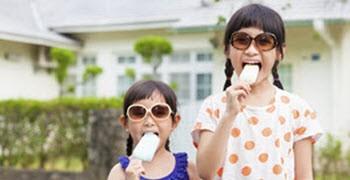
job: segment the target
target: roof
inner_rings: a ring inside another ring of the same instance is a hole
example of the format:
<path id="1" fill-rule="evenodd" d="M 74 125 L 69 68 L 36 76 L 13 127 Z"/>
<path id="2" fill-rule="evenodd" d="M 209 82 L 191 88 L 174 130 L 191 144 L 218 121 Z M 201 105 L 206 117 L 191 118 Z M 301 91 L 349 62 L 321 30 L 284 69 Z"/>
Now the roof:
<path id="1" fill-rule="evenodd" d="M 310 21 L 317 19 L 350 21 L 350 2 L 347 0 L 279 0 L 221 0 L 216 3 L 212 0 L 149 0 L 145 1 L 141 0 L 76 0 L 72 1 L 52 0 L 38 0 L 38 8 L 46 24 L 51 28 L 59 32 L 82 32 L 111 31 L 160 28 L 168 28 L 177 29 L 201 27 L 210 27 L 216 24 L 218 16 L 230 17 L 230 15 L 240 7 L 249 3 L 261 3 L 273 8 L 280 13 L 283 19 L 288 23 Z"/>
<path id="2" fill-rule="evenodd" d="M 261 3 L 273 8 L 280 13 L 283 19 L 292 26 L 299 23 L 310 22 L 314 20 L 341 21 L 350 21 L 350 1 L 346 0 L 305 0 L 301 1 L 297 0 L 221 0 L 218 2 L 214 2 L 215 0 L 119 0 L 73 0 L 69 1 L 55 0 L 0 0 L 0 39 L 42 45 L 77 49 L 81 47 L 80 43 L 63 35 L 66 34 L 89 32 L 139 30 L 152 29 L 165 29 L 177 31 L 187 30 L 206 31 L 216 27 L 218 16 L 229 17 L 239 8 L 249 3 Z"/>
<path id="3" fill-rule="evenodd" d="M 0 39 L 25 43 L 40 45 L 48 46 L 61 47 L 72 49 L 78 49 L 80 46 L 78 42 L 55 32 L 49 31 L 47 27 L 41 22 L 40 15 L 37 11 L 34 1 L 28 0 L 1 0 L 0 4 Z"/>

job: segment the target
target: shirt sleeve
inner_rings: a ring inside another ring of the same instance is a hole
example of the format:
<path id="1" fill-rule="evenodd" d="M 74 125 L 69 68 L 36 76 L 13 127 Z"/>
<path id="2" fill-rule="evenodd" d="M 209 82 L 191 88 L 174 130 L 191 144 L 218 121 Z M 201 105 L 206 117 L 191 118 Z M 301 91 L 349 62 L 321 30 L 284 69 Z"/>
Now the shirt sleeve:
<path id="1" fill-rule="evenodd" d="M 320 124 L 318 119 L 317 114 L 306 101 L 300 99 L 299 104 L 300 108 L 296 109 L 292 111 L 292 116 L 295 118 L 293 130 L 294 138 L 294 142 L 300 141 L 300 140 L 311 137 L 311 139 L 314 143 L 320 138 L 323 133 L 323 131 Z"/>
<path id="2" fill-rule="evenodd" d="M 206 130 L 214 132 L 217 126 L 218 121 L 219 111 L 215 106 L 214 101 L 215 98 L 212 96 L 210 96 L 206 98 L 202 104 L 198 114 L 196 118 L 194 126 L 191 133 L 193 139 L 193 143 L 196 148 L 199 142 L 199 136 L 201 131 Z"/>

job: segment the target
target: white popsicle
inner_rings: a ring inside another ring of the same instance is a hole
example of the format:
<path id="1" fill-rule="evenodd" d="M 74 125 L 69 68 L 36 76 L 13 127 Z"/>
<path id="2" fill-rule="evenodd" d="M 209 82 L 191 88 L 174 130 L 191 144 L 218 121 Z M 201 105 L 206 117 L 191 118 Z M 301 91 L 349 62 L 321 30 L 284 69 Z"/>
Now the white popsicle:
<path id="1" fill-rule="evenodd" d="M 249 84 L 253 84 L 257 79 L 259 71 L 259 66 L 257 65 L 247 65 L 249 64 L 245 65 L 241 73 L 239 79 L 240 77 L 240 80 L 247 82 Z"/>
<path id="2" fill-rule="evenodd" d="M 138 159 L 145 161 L 151 161 L 158 147 L 160 139 L 159 138 L 159 137 L 152 132 L 148 132 L 144 134 L 144 135 L 136 146 L 133 152 L 132 156 Z"/>

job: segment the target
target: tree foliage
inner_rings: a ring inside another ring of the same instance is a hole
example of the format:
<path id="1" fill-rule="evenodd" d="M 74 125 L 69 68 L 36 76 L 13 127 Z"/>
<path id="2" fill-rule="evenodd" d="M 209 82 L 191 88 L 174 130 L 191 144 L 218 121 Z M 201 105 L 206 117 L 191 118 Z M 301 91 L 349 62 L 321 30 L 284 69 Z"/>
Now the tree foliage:
<path id="1" fill-rule="evenodd" d="M 153 76 L 156 77 L 158 67 L 159 67 L 162 61 L 162 57 L 165 55 L 171 54 L 173 50 L 172 47 L 171 43 L 165 38 L 160 36 L 144 36 L 137 40 L 137 41 L 134 46 L 134 51 L 141 55 L 144 61 L 145 62 L 151 64 L 153 68 Z"/>

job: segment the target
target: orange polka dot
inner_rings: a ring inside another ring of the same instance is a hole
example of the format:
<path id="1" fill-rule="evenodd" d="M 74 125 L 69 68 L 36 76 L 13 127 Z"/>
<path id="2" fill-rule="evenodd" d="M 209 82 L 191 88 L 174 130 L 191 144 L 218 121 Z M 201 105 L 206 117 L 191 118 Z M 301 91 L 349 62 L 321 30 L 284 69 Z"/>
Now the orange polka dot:
<path id="1" fill-rule="evenodd" d="M 238 137 L 239 136 L 241 131 L 239 131 L 241 130 L 237 128 L 233 128 L 231 131 L 231 135 L 234 137 Z"/>
<path id="2" fill-rule="evenodd" d="M 202 123 L 200 122 L 196 122 L 195 126 L 194 127 L 195 130 L 201 129 L 202 125 Z"/>
<path id="3" fill-rule="evenodd" d="M 297 129 L 296 129 L 294 133 L 295 134 L 299 135 L 303 135 L 307 129 L 306 127 L 301 127 Z"/>
<path id="4" fill-rule="evenodd" d="M 279 121 L 282 126 L 284 124 L 286 120 L 283 116 L 279 116 Z"/>
<path id="5" fill-rule="evenodd" d="M 227 101 L 227 97 L 225 96 L 224 95 L 221 99 L 222 104 L 223 103 L 226 103 Z"/>
<path id="6" fill-rule="evenodd" d="M 264 128 L 262 131 L 262 135 L 265 137 L 267 137 L 271 135 L 272 133 L 272 132 L 271 128 Z"/>
<path id="7" fill-rule="evenodd" d="M 239 158 L 237 154 L 231 154 L 229 158 L 229 161 L 233 164 L 235 164 L 238 160 Z"/>
<path id="8" fill-rule="evenodd" d="M 284 135 L 284 140 L 288 142 L 290 142 L 291 138 L 291 133 L 289 132 Z"/>
<path id="9" fill-rule="evenodd" d="M 275 141 L 275 145 L 278 149 L 280 146 L 280 139 L 276 139 Z"/>
<path id="10" fill-rule="evenodd" d="M 273 172 L 275 175 L 279 175 L 282 171 L 282 167 L 279 165 L 274 165 L 273 168 Z"/>
<path id="11" fill-rule="evenodd" d="M 254 148 L 255 147 L 255 143 L 252 141 L 246 141 L 244 147 L 246 148 L 244 149 L 250 150 Z"/>
<path id="12" fill-rule="evenodd" d="M 273 105 L 267 109 L 266 112 L 271 113 L 275 110 L 275 106 Z"/>
<path id="13" fill-rule="evenodd" d="M 306 117 L 310 115 L 310 111 L 307 109 L 304 113 L 304 117 Z"/>
<path id="14" fill-rule="evenodd" d="M 281 101 L 286 104 L 288 104 L 290 101 L 288 97 L 286 96 L 281 96 Z"/>
<path id="15" fill-rule="evenodd" d="M 291 154 L 292 150 L 291 147 L 288 151 L 288 154 Z"/>
<path id="16" fill-rule="evenodd" d="M 213 115 L 213 110 L 209 108 L 207 108 L 206 111 L 211 118 Z"/>
<path id="17" fill-rule="evenodd" d="M 214 112 L 214 116 L 218 119 L 220 118 L 220 110 L 218 109 L 217 108 Z"/>
<path id="18" fill-rule="evenodd" d="M 258 124 L 259 120 L 257 117 L 253 116 L 249 118 L 248 121 L 249 124 L 254 125 Z"/>
<path id="19" fill-rule="evenodd" d="M 251 167 L 247 166 L 246 166 L 242 168 L 241 172 L 243 176 L 249 176 L 250 175 L 252 170 Z"/>
<path id="20" fill-rule="evenodd" d="M 300 114 L 298 110 L 293 110 L 292 112 L 294 120 L 295 119 L 299 118 Z"/>
<path id="21" fill-rule="evenodd" d="M 272 98 L 270 102 L 269 103 L 269 104 L 273 104 L 275 102 L 275 98 Z"/>
<path id="22" fill-rule="evenodd" d="M 220 177 L 222 177 L 223 171 L 223 167 L 220 167 L 217 171 L 217 175 Z"/>
<path id="23" fill-rule="evenodd" d="M 316 112 L 312 112 L 310 116 L 311 118 L 312 119 L 316 119 L 317 115 Z"/>
<path id="24" fill-rule="evenodd" d="M 265 163 L 268 159 L 268 154 L 267 153 L 263 153 L 258 156 L 260 157 L 258 157 L 260 162 Z"/>

